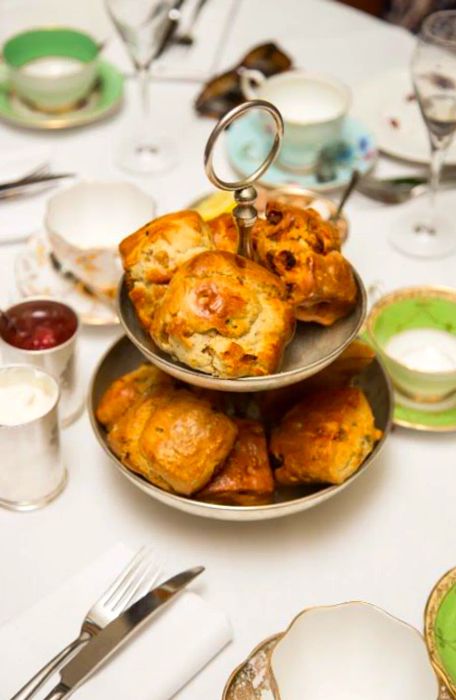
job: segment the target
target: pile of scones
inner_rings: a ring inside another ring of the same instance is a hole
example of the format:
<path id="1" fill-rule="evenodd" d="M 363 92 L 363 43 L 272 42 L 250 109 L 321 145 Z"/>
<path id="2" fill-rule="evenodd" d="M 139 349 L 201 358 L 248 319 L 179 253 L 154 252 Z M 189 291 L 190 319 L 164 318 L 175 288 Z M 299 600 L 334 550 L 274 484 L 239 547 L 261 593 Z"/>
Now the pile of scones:
<path id="1" fill-rule="evenodd" d="M 350 313 L 356 303 L 358 291 L 351 266 L 341 253 L 338 229 L 312 209 L 304 209 L 269 201 L 264 218 L 258 219 L 250 234 L 254 260 L 237 255 L 238 234 L 233 215 L 226 213 L 205 222 L 196 211 L 182 211 L 157 218 L 122 241 L 120 251 L 130 297 L 140 323 L 158 347 L 189 367 L 218 377 L 231 378 L 272 374 L 279 370 L 284 351 L 293 336 L 296 322 L 314 322 L 327 326 Z"/>
<path id="2" fill-rule="evenodd" d="M 338 230 L 315 211 L 269 201 L 264 218 L 259 218 L 251 232 L 252 260 L 238 255 L 238 231 L 232 215 L 227 213 L 205 222 L 196 211 L 181 211 L 157 218 L 123 240 L 119 247 L 129 294 L 141 325 L 159 348 L 191 368 L 222 378 L 268 375 L 278 371 L 286 345 L 292 340 L 296 322 L 315 322 L 327 327 L 351 312 L 356 303 L 358 291 L 351 266 L 341 254 Z M 151 364 L 144 364 L 115 380 L 104 393 L 97 408 L 97 418 L 104 427 L 111 450 L 125 466 L 162 490 L 203 501 L 238 506 L 266 505 L 279 498 L 281 490 L 302 485 L 341 484 L 358 469 L 381 436 L 365 394 L 351 380 L 374 359 L 371 349 L 356 340 L 330 367 L 295 386 L 249 395 L 203 389 L 175 380 Z"/>

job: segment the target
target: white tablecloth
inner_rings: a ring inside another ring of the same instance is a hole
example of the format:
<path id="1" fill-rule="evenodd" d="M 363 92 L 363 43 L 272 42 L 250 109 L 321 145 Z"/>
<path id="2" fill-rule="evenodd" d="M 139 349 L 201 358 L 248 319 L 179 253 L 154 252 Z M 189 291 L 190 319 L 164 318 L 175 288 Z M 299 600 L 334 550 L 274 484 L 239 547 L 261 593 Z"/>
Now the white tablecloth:
<path id="1" fill-rule="evenodd" d="M 442 573 L 456 564 L 454 490 L 456 486 L 455 435 L 426 435 L 395 429 L 374 467 L 336 498 L 315 509 L 284 520 L 246 524 L 210 521 L 185 515 L 152 501 L 115 471 L 93 437 L 86 414 L 62 435 L 70 479 L 65 493 L 46 509 L 25 515 L 0 510 L 1 597 L 0 622 L 16 615 L 105 550 L 113 541 L 121 539 L 133 547 L 151 540 L 173 565 L 205 564 L 205 595 L 230 615 L 234 629 L 234 642 L 178 696 L 183 700 L 219 697 L 228 674 L 258 641 L 285 627 L 297 611 L 309 605 L 359 599 L 373 602 L 421 628 L 425 602 L 430 588 Z M 378 71 L 407 64 L 414 41 L 406 32 L 328 0 L 241 0 L 226 26 L 219 62 L 221 68 L 235 62 L 253 44 L 266 39 L 276 39 L 302 66 L 334 73 L 353 86 Z M 388 208 L 355 194 L 346 210 L 352 226 L 346 252 L 368 285 L 380 279 L 386 289 L 422 282 L 455 285 L 455 256 L 441 261 L 413 261 L 392 250 L 386 239 L 390 223 L 401 214 L 401 207 Z M 181 153 L 180 165 L 167 175 L 137 180 L 156 197 L 160 212 L 180 207 L 209 188 L 202 166 L 203 147 L 214 122 L 196 118 L 191 107 L 198 85 L 161 82 L 151 86 L 154 106 L 153 118 L 172 135 Z M 133 113 L 133 84 L 128 80 L 125 110 L 109 121 L 70 132 L 37 134 L 0 125 L 0 147 L 43 143 L 53 150 L 52 166 L 57 170 L 74 170 L 87 177 L 126 177 L 113 166 L 113 150 Z M 84 329 L 81 340 L 85 381 L 103 351 L 121 331 Z M 0 302 L 3 307 L 17 298 L 13 276 L 13 261 L 18 247 L 0 247 Z M 91 0 L 76 3 L 81 13 Z M 446 201 L 455 204 L 455 195 L 445 194 Z M 388 162 L 382 169 L 394 169 Z"/>

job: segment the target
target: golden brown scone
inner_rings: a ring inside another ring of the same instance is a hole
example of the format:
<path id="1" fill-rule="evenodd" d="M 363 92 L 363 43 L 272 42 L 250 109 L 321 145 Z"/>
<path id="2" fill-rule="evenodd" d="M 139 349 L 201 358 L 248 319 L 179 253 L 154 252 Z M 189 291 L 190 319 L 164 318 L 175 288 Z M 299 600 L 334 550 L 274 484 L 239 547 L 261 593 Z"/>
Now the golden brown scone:
<path id="1" fill-rule="evenodd" d="M 193 395 L 185 390 L 181 390 L 170 400 L 160 406 L 152 413 L 143 430 L 139 442 L 139 448 L 156 473 L 179 494 L 190 495 L 204 487 L 224 461 L 231 450 L 237 435 L 237 429 L 235 423 L 222 413 L 214 410 L 209 402 Z"/>
<path id="2" fill-rule="evenodd" d="M 348 346 L 337 359 L 321 371 L 304 381 L 304 385 L 309 388 L 326 387 L 339 387 L 349 384 L 352 379 L 358 375 L 371 364 L 375 357 L 375 352 L 370 345 L 361 340 L 357 339 Z"/>
<path id="3" fill-rule="evenodd" d="M 336 388 L 346 386 L 372 362 L 375 356 L 373 349 L 366 343 L 360 340 L 354 340 L 335 361 L 316 374 L 295 384 L 272 390 L 259 392 L 254 396 L 259 406 L 261 415 L 267 425 L 275 424 L 297 401 L 305 397 L 307 391 L 326 387 Z"/>
<path id="4" fill-rule="evenodd" d="M 303 209 L 269 201 L 266 210 L 266 219 L 258 219 L 252 231 L 252 245 L 256 259 L 280 278 L 286 286 L 288 297 L 295 307 L 298 320 L 318 322 L 323 325 L 330 325 L 350 312 L 356 303 L 357 288 L 351 266 L 339 251 L 339 236 L 335 227 L 312 209 Z"/>
<path id="5" fill-rule="evenodd" d="M 268 504 L 272 501 L 274 489 L 274 480 L 269 462 L 265 435 L 263 426 L 259 421 L 236 419 L 236 424 L 239 430 L 237 439 L 224 465 L 204 489 L 196 494 L 196 498 L 209 502 L 231 505 L 251 506 Z"/>
<path id="6" fill-rule="evenodd" d="M 284 417 L 280 425 L 273 430 L 270 443 L 270 450 L 279 466 L 275 473 L 275 478 L 280 484 L 289 485 L 316 483 L 340 484 L 347 480 L 360 466 L 383 433 L 375 428 L 374 419 L 369 403 L 361 390 L 352 386 L 335 389 L 320 389 L 307 393 L 304 399 L 292 408 Z"/>
<path id="7" fill-rule="evenodd" d="M 137 369 L 120 377 L 112 383 L 103 395 L 98 405 L 96 412 L 97 419 L 101 423 L 109 430 L 127 409 L 140 398 L 145 396 L 159 386 L 172 387 L 175 381 L 159 369 L 150 364 L 141 364 Z"/>
<path id="8" fill-rule="evenodd" d="M 230 213 L 224 213 L 216 217 L 207 221 L 212 233 L 212 235 L 215 246 L 218 250 L 222 250 L 234 253 L 237 253 L 239 244 L 239 235 L 237 226 L 233 217 Z"/>
<path id="9" fill-rule="evenodd" d="M 222 377 L 260 376 L 275 372 L 278 368 L 284 350 L 294 331 L 294 316 L 292 307 L 285 299 L 285 290 L 280 280 L 264 268 L 249 260 L 227 252 L 213 251 L 200 254 L 181 266 L 175 274 L 151 323 L 150 332 L 153 339 L 160 348 L 194 369 Z"/>
<path id="10" fill-rule="evenodd" d="M 123 240 L 119 247 L 121 257 L 131 298 L 141 322 L 147 329 L 150 322 L 150 317 L 161 298 L 174 273 L 181 264 L 203 251 L 216 249 L 211 228 L 196 211 L 185 211 L 171 213 L 153 220 Z"/>
<path id="11" fill-rule="evenodd" d="M 153 413 L 164 403 L 170 400 L 170 390 L 162 389 L 149 397 L 139 399 L 119 418 L 110 431 L 107 438 L 109 446 L 125 466 L 144 477 L 150 482 L 167 491 L 172 490 L 168 483 L 156 472 L 153 463 L 145 457 L 139 447 L 139 440 L 148 421 Z"/>

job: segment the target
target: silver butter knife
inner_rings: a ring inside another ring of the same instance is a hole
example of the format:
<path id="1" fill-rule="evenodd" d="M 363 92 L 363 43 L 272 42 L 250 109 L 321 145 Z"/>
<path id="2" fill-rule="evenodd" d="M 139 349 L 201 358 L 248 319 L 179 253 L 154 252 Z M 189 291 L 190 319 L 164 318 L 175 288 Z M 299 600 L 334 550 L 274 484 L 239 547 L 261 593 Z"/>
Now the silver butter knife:
<path id="1" fill-rule="evenodd" d="M 158 586 L 130 607 L 88 642 L 84 648 L 68 663 L 60 671 L 61 680 L 55 688 L 46 696 L 45 700 L 60 700 L 68 697 L 122 646 L 160 609 L 169 602 L 195 578 L 204 571 L 204 567 L 199 566 L 180 573 Z"/>
<path id="2" fill-rule="evenodd" d="M 58 182 L 60 180 L 75 177 L 75 173 L 61 173 L 57 174 L 45 174 L 34 177 L 26 178 L 5 183 L 0 183 L 0 199 L 4 199 L 16 196 L 32 193 L 38 190 L 40 190 Z"/>

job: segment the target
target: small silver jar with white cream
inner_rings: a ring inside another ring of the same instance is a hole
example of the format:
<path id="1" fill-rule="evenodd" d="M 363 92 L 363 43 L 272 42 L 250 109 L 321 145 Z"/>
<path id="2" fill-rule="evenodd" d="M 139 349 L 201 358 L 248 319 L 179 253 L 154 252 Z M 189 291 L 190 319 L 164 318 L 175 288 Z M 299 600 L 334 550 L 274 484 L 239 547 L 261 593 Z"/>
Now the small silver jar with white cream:
<path id="1" fill-rule="evenodd" d="M 60 394 L 58 383 L 53 377 L 35 367 L 22 365 L 8 365 L 0 368 L 0 506 L 15 510 L 30 510 L 41 507 L 55 498 L 64 488 L 66 481 L 66 472 L 61 459 L 58 417 L 58 405 Z"/>

